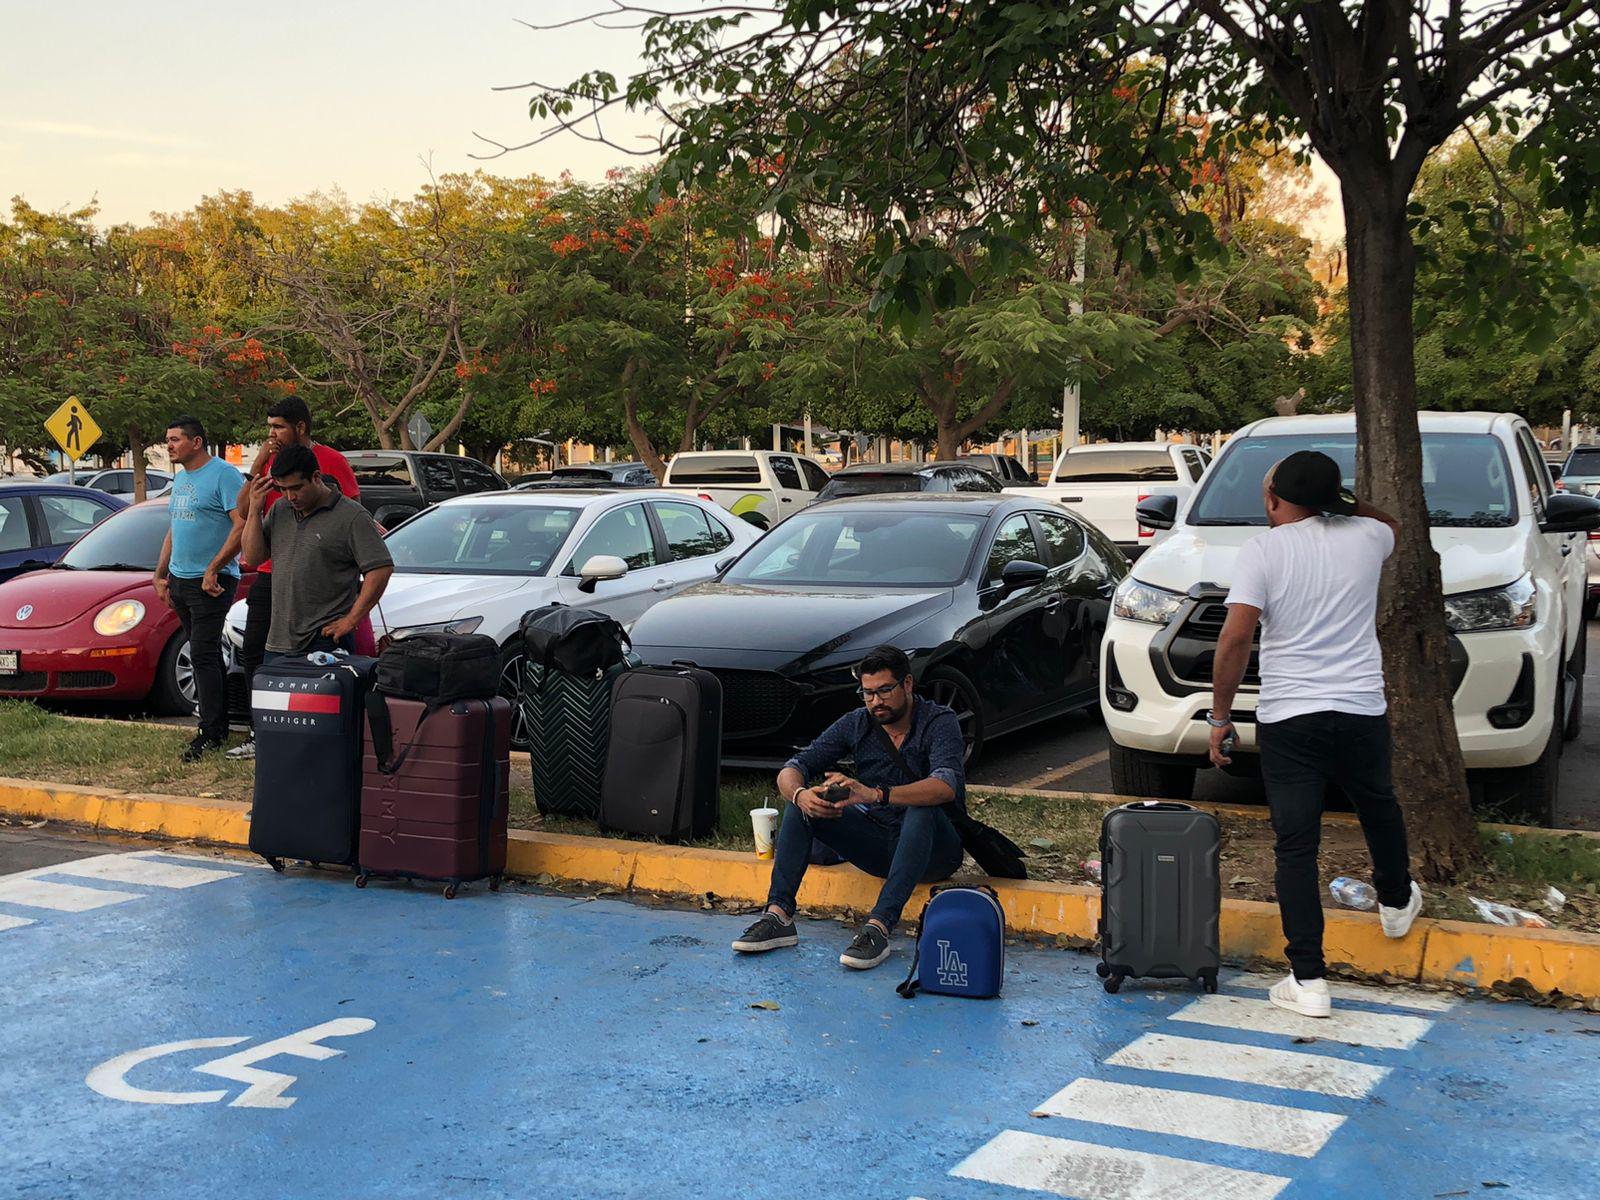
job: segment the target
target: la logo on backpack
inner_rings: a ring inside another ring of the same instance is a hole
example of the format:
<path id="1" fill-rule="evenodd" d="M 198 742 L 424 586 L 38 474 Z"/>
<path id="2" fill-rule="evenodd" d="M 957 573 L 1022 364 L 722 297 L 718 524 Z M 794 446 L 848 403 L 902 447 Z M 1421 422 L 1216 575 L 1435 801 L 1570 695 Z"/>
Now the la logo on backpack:
<path id="1" fill-rule="evenodd" d="M 913 999 L 918 991 L 973 998 L 994 998 L 1000 994 L 1004 970 L 1004 913 L 992 888 L 978 886 L 950 885 L 935 889 L 920 918 L 917 946 L 910 972 L 897 991 L 904 998 Z M 931 978 L 919 975 L 920 965 L 924 959 L 931 965 Z"/>

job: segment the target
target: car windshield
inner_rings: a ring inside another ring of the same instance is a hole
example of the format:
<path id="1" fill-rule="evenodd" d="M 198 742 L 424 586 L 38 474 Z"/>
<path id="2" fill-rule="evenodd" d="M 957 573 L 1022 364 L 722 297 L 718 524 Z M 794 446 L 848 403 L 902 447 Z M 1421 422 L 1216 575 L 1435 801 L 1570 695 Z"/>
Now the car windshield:
<path id="1" fill-rule="evenodd" d="M 818 500 L 829 500 L 869 494 L 916 492 L 922 490 L 922 478 L 914 473 L 885 473 L 840 474 L 832 478 L 819 495 Z"/>
<path id="2" fill-rule="evenodd" d="M 762 538 L 724 577 L 729 582 L 810 585 L 848 585 L 953 586 L 963 579 L 985 516 L 886 509 L 877 511 L 810 512 L 796 515 Z"/>
<path id="3" fill-rule="evenodd" d="M 1583 448 L 1573 451 L 1563 470 L 1563 476 L 1592 477 L 1600 476 L 1600 447 Z"/>
<path id="4" fill-rule="evenodd" d="M 1178 480 L 1177 471 L 1168 452 L 1164 450 L 1098 450 L 1086 448 L 1067 453 L 1056 474 L 1056 482 L 1157 482 Z"/>
<path id="5" fill-rule="evenodd" d="M 169 512 L 165 504 L 135 506 L 113 514 L 84 534 L 61 558 L 59 567 L 81 570 L 135 569 L 153 572 L 159 560 L 162 546 L 170 525 Z"/>
<path id="6" fill-rule="evenodd" d="M 1515 524 L 1517 511 L 1506 456 L 1498 440 L 1487 434 L 1423 433 L 1422 440 L 1424 490 L 1432 527 L 1501 527 Z M 1261 493 L 1263 478 L 1273 465 L 1291 453 L 1307 450 L 1324 452 L 1340 464 L 1345 487 L 1354 490 L 1356 450 L 1354 433 L 1249 437 L 1232 440 L 1209 471 L 1187 519 L 1192 526 L 1267 525 Z"/>
<path id="7" fill-rule="evenodd" d="M 580 508 L 536 505 L 449 503 L 425 511 L 392 532 L 386 541 L 398 573 L 485 575 L 544 575 L 578 520 Z"/>

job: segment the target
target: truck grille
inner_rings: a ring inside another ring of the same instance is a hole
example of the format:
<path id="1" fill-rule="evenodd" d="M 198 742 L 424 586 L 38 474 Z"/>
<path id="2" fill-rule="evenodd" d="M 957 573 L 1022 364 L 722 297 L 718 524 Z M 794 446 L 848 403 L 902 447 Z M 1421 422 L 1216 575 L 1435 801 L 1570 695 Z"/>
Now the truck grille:
<path id="1" fill-rule="evenodd" d="M 723 729 L 726 736 L 748 736 L 771 732 L 780 728 L 790 719 L 798 702 L 798 691 L 794 684 L 782 676 L 772 672 L 732 669 L 712 669 L 723 688 Z"/>
<path id="2" fill-rule="evenodd" d="M 1167 652 L 1174 673 L 1179 679 L 1208 685 L 1212 680 L 1217 641 L 1227 619 L 1227 605 L 1221 601 L 1202 601 L 1184 620 L 1173 636 Z M 1259 663 L 1259 630 L 1243 681 L 1244 686 L 1255 688 L 1260 686 Z"/>

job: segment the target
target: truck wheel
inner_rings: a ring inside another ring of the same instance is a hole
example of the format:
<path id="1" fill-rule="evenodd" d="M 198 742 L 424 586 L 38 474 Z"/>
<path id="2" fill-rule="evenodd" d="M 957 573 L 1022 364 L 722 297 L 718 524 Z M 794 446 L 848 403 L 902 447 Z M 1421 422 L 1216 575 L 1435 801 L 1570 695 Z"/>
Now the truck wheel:
<path id="1" fill-rule="evenodd" d="M 1569 742 L 1577 739 L 1581 734 L 1584 705 L 1584 679 L 1586 671 L 1587 649 L 1587 629 L 1580 627 L 1576 656 L 1567 669 L 1569 684 L 1574 690 L 1573 701 L 1563 731 L 1563 740 Z"/>
<path id="2" fill-rule="evenodd" d="M 1559 771 L 1563 741 L 1563 727 L 1558 713 L 1552 721 L 1550 733 L 1539 758 L 1529 766 L 1484 771 L 1481 776 L 1480 792 L 1483 802 L 1489 809 L 1516 815 L 1548 827 L 1554 824 L 1558 794 Z"/>
<path id="3" fill-rule="evenodd" d="M 1196 767 L 1172 762 L 1164 757 L 1123 747 L 1113 742 L 1109 747 L 1109 762 L 1113 791 L 1120 795 L 1158 799 L 1187 801 L 1192 798 L 1196 771 Z"/>

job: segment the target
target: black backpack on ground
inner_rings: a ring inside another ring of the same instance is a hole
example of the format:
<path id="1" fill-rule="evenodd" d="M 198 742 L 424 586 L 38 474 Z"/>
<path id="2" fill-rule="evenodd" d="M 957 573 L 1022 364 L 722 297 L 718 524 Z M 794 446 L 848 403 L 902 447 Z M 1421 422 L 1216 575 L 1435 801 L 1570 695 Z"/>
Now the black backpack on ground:
<path id="1" fill-rule="evenodd" d="M 601 612 L 555 604 L 530 611 L 521 618 L 520 636 L 526 657 L 520 702 L 531 762 L 535 801 L 540 814 L 595 818 L 599 811 L 602 780 L 610 737 L 612 691 L 617 680 L 632 664 L 629 639 L 618 623 Z"/>
<path id="2" fill-rule="evenodd" d="M 722 687 L 714 673 L 691 667 L 677 666 L 670 668 L 639 668 L 626 672 L 617 683 L 612 698 L 610 743 L 602 783 L 599 822 L 603 830 L 678 841 L 704 837 L 715 829 L 719 818 L 722 722 Z"/>

